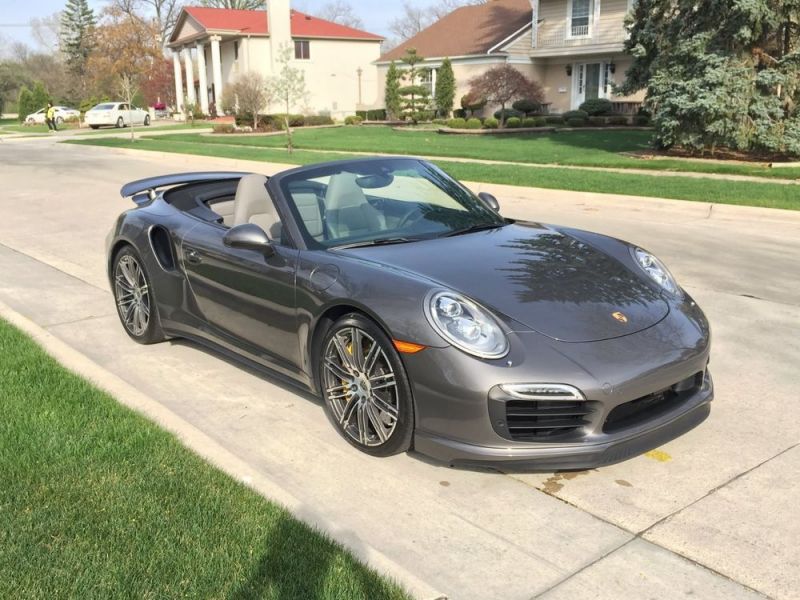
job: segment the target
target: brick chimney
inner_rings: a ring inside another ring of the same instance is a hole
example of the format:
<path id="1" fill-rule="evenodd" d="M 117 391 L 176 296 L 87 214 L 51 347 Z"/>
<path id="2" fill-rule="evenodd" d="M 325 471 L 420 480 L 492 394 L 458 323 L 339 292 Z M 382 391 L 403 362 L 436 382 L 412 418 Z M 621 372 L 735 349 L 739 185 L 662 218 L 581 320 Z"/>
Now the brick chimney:
<path id="1" fill-rule="evenodd" d="M 279 54 L 282 48 L 288 44 L 291 48 L 292 43 L 291 28 L 291 15 L 290 0 L 267 0 L 268 25 L 269 29 L 271 53 L 274 72 L 277 68 Z"/>

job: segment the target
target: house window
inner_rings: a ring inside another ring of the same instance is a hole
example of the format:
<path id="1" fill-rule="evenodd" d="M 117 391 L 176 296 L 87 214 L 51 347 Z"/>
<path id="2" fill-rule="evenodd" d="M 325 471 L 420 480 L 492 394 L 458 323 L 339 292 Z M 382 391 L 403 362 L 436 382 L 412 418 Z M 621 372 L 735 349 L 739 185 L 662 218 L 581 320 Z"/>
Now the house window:
<path id="1" fill-rule="evenodd" d="M 297 40 L 294 42 L 295 48 L 295 59 L 300 60 L 310 60 L 310 41 L 306 40 Z"/>
<path id="2" fill-rule="evenodd" d="M 238 60 L 239 56 L 239 43 L 238 41 L 234 41 L 234 61 Z"/>
<path id="3" fill-rule="evenodd" d="M 570 20 L 570 37 L 579 37 L 588 36 L 590 32 L 590 21 L 593 10 L 593 0 L 572 0 Z"/>

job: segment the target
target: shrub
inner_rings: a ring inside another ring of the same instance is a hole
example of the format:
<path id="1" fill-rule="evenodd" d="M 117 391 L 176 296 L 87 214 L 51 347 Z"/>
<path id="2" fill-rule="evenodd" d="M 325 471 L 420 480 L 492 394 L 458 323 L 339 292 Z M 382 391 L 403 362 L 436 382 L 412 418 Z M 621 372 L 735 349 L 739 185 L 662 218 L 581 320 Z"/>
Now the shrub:
<path id="1" fill-rule="evenodd" d="M 470 118 L 470 119 L 466 121 L 466 126 L 465 124 L 466 129 L 470 129 L 472 130 L 476 129 L 480 129 L 482 125 L 480 119 L 474 118 Z"/>
<path id="2" fill-rule="evenodd" d="M 562 117 L 566 121 L 573 118 L 586 119 L 590 116 L 585 111 L 579 110 L 574 110 L 563 113 Z"/>
<path id="3" fill-rule="evenodd" d="M 511 117 L 507 119 L 506 123 L 506 127 L 509 128 L 517 128 L 521 127 L 522 123 L 522 120 L 518 117 Z"/>
<path id="4" fill-rule="evenodd" d="M 537 117 L 533 117 L 534 122 L 536 127 L 542 127 L 546 125 L 547 121 L 545 117 L 543 116 L 539 116 Z"/>
<path id="5" fill-rule="evenodd" d="M 228 123 L 218 123 L 213 125 L 213 133 L 218 134 L 227 134 L 234 133 L 236 128 L 234 124 Z"/>
<path id="6" fill-rule="evenodd" d="M 499 121 L 493 117 L 490 117 L 485 119 L 483 123 L 483 127 L 487 129 L 497 129 L 499 126 Z"/>
<path id="7" fill-rule="evenodd" d="M 467 117 L 466 113 L 469 112 L 471 116 L 477 111 L 483 109 L 487 103 L 487 99 L 471 92 L 463 96 L 460 101 L 463 113 L 462 115 L 456 115 L 456 118 L 461 117 Z"/>
<path id="8" fill-rule="evenodd" d="M 550 116 L 544 117 L 546 123 L 553 125 L 564 125 L 564 118 L 559 115 L 552 115 Z"/>
<path id="9" fill-rule="evenodd" d="M 608 117 L 607 121 L 609 125 L 621 126 L 628 125 L 629 121 L 627 117 L 619 115 Z"/>
<path id="10" fill-rule="evenodd" d="M 457 109 L 453 111 L 454 118 L 466 118 L 467 116 L 467 110 L 463 109 Z"/>
<path id="11" fill-rule="evenodd" d="M 527 117 L 522 120 L 522 127 L 529 128 L 537 127 L 537 119 L 533 117 Z"/>
<path id="12" fill-rule="evenodd" d="M 360 111 L 356 111 L 356 116 L 361 117 L 365 121 L 385 121 L 387 118 L 387 109 L 371 109 L 373 110 Z"/>
<path id="13" fill-rule="evenodd" d="M 462 118 L 452 118 L 447 123 L 448 127 L 454 129 L 462 129 L 466 128 L 466 120 Z"/>
<path id="14" fill-rule="evenodd" d="M 522 99 L 513 103 L 512 106 L 513 109 L 522 113 L 525 115 L 531 115 L 537 113 L 541 111 L 541 104 L 535 100 L 527 99 Z"/>
<path id="15" fill-rule="evenodd" d="M 361 125 L 363 122 L 363 118 L 357 115 L 350 115 L 352 116 L 347 116 L 344 121 L 345 125 Z"/>
<path id="16" fill-rule="evenodd" d="M 425 110 L 423 111 L 418 111 L 412 115 L 412 120 L 416 122 L 429 122 L 436 117 L 435 111 Z"/>
<path id="17" fill-rule="evenodd" d="M 566 124 L 570 127 L 584 127 L 587 123 L 587 119 L 578 117 L 572 117 L 566 119 Z"/>
<path id="18" fill-rule="evenodd" d="M 432 121 L 432 123 L 438 125 L 446 125 L 447 123 L 447 119 L 439 118 L 437 118 Z"/>
<path id="19" fill-rule="evenodd" d="M 580 110 L 585 112 L 590 116 L 598 116 L 607 114 L 612 111 L 612 104 L 610 100 L 604 98 L 588 99 L 579 106 Z"/>
<path id="20" fill-rule="evenodd" d="M 310 116 L 305 116 L 305 126 L 319 126 L 330 125 L 334 124 L 334 120 L 328 115 L 314 115 Z"/>
<path id="21" fill-rule="evenodd" d="M 649 126 L 650 124 L 650 117 L 648 116 L 641 115 L 637 115 L 634 120 L 635 125 L 640 126 Z"/>
<path id="22" fill-rule="evenodd" d="M 593 126 L 603 126 L 607 124 L 606 118 L 601 116 L 590 116 L 588 119 L 588 123 Z"/>
<path id="23" fill-rule="evenodd" d="M 503 114 L 505 114 L 505 119 L 507 120 L 510 118 L 516 118 L 521 119 L 526 115 L 519 111 L 512 108 L 512 109 L 499 110 L 495 112 L 493 116 L 499 120 L 503 120 Z"/>

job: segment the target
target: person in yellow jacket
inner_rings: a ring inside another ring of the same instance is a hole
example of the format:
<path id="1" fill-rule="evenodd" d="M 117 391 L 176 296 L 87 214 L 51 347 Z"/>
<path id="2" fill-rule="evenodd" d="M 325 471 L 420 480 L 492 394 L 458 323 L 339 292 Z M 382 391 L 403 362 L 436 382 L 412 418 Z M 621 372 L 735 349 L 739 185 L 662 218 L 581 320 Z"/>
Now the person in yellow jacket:
<path id="1" fill-rule="evenodd" d="M 54 132 L 58 131 L 57 127 L 56 118 L 56 111 L 51 102 L 48 102 L 47 106 L 46 115 L 46 122 L 50 131 Z"/>

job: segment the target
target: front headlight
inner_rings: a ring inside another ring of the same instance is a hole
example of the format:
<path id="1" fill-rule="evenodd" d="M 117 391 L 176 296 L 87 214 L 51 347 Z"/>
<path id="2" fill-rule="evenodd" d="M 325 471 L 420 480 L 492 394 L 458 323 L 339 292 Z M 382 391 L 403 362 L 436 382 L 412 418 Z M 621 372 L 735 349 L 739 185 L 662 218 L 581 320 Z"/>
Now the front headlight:
<path id="1" fill-rule="evenodd" d="M 646 274 L 666 291 L 675 296 L 682 296 L 682 291 L 675 279 L 666 266 L 656 257 L 650 253 L 638 247 L 636 247 L 631 250 L 633 256 L 637 263 Z"/>
<path id="2" fill-rule="evenodd" d="M 457 293 L 441 291 L 433 294 L 427 299 L 425 313 L 432 327 L 449 342 L 464 351 L 477 357 L 493 359 L 500 358 L 508 353 L 508 342 L 504 333 L 495 319 L 485 310 L 467 298 Z"/>

